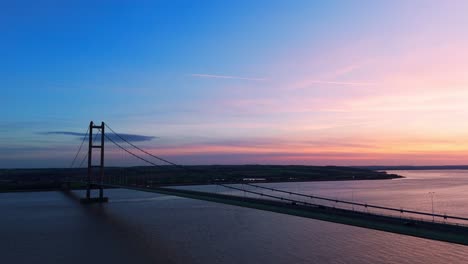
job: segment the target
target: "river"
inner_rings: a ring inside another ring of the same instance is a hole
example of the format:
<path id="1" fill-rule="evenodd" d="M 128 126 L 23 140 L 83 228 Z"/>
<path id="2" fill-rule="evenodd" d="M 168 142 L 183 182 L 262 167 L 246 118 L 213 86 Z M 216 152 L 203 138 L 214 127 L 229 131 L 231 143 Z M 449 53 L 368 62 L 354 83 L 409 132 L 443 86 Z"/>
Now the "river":
<path id="1" fill-rule="evenodd" d="M 0 263 L 468 263 L 468 247 L 321 221 L 208 202 L 135 191 L 114 189 L 105 191 L 110 200 L 109 204 L 86 206 L 80 205 L 76 200 L 83 192 L 76 192 L 72 195 L 56 192 L 0 193 Z M 392 171 L 406 177 L 405 179 L 329 182 L 275 183 L 264 185 L 286 190 L 378 205 L 463 216 L 468 217 L 468 170 L 442 170 L 438 171 Z M 216 186 L 190 186 L 185 188 L 206 190 L 236 194 Z"/>

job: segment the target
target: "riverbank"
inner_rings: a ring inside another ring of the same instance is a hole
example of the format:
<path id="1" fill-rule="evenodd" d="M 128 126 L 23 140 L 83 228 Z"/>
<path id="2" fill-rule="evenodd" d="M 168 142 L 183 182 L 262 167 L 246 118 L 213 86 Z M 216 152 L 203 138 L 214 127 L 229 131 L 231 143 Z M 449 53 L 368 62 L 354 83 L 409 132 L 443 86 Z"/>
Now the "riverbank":
<path id="1" fill-rule="evenodd" d="M 259 182 L 297 182 L 320 181 L 367 180 L 377 180 L 402 178 L 402 176 L 374 170 L 359 168 L 332 166 L 308 166 L 286 165 L 201 165 L 197 166 L 186 166 L 182 168 L 171 166 L 147 167 L 105 167 L 105 179 L 125 179 L 130 181 L 143 179 L 153 185 L 165 186 L 178 185 L 193 185 L 222 183 Z M 61 168 L 57 169 L 6 169 L 0 170 L 0 192 L 13 191 L 57 190 L 61 188 L 63 181 L 69 179 L 77 181 L 83 179 L 87 174 L 87 169 L 70 169 Z M 83 186 L 71 186 L 78 188 Z"/>

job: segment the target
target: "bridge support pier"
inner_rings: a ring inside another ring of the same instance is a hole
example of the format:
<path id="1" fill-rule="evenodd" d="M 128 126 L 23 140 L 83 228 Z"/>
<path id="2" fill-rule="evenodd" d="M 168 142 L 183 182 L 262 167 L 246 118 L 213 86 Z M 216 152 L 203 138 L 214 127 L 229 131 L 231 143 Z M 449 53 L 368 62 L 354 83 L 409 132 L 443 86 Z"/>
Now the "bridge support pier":
<path id="1" fill-rule="evenodd" d="M 104 151 L 105 129 L 105 125 L 102 121 L 100 126 L 94 125 L 92 120 L 89 125 L 89 133 L 88 162 L 88 169 L 87 182 L 86 197 L 79 200 L 82 204 L 99 203 L 107 202 L 108 198 L 104 196 L 103 190 L 104 168 Z M 92 161 L 93 163 L 92 156 L 94 147 L 100 150 L 100 164 L 97 166 L 93 166 Z M 97 129 L 100 131 L 101 139 L 100 145 L 94 145 L 93 133 L 93 129 Z M 99 197 L 91 197 L 91 191 L 93 186 L 99 187 Z M 93 180 L 93 168 L 99 168 L 99 179 L 94 181 Z"/>

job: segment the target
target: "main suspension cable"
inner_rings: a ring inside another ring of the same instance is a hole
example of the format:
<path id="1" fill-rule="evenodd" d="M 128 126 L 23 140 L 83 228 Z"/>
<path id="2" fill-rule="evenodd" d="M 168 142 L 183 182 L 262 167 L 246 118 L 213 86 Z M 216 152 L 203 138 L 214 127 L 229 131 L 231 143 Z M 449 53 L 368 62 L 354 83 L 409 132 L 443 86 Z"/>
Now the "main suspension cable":
<path id="1" fill-rule="evenodd" d="M 307 197 L 319 200 L 324 200 L 332 202 L 355 205 L 384 210 L 397 211 L 403 213 L 409 213 L 423 215 L 435 216 L 439 217 L 456 219 L 461 220 L 468 220 L 467 218 L 452 216 L 436 214 L 432 214 L 423 212 L 401 209 L 387 207 L 354 202 L 345 201 L 341 200 L 309 195 L 293 192 L 285 191 L 281 190 L 248 183 L 240 183 L 245 185 L 277 192 L 300 196 Z M 104 125 L 110 130 L 119 138 L 133 147 L 150 156 L 174 166 L 191 172 L 195 172 L 202 173 L 186 166 L 174 163 L 150 153 L 140 148 L 121 136 L 106 124 Z M 272 195 L 269 195 L 235 187 L 219 183 L 214 183 L 215 184 L 227 188 L 267 197 L 308 205 L 318 206 L 317 204 L 280 197 Z M 116 142 L 106 135 L 104 136 L 113 143 L 126 152 L 134 156 L 139 159 L 155 166 L 160 166 L 128 150 Z"/>
<path id="2" fill-rule="evenodd" d="M 154 166 L 161 166 L 148 160 L 139 156 L 136 154 L 128 150 L 106 135 L 105 133 L 104 135 L 106 139 L 107 139 L 120 148 L 131 155 L 137 158 Z"/>
<path id="3" fill-rule="evenodd" d="M 70 168 L 73 168 L 73 166 L 78 156 L 81 151 L 83 145 L 87 137 L 88 137 L 89 127 L 88 127 L 87 131 L 85 133 L 82 141 L 77 152 L 76 153 L 72 162 L 70 166 Z"/>
<path id="4" fill-rule="evenodd" d="M 165 159 L 155 155 L 137 146 L 126 139 L 117 133 L 106 123 L 105 124 L 105 125 L 108 129 L 112 131 L 114 135 L 115 135 L 123 141 L 127 143 L 133 147 L 148 155 L 149 155 L 154 158 L 169 164 L 175 166 L 179 167 L 183 167 L 183 166 L 169 161 Z"/>

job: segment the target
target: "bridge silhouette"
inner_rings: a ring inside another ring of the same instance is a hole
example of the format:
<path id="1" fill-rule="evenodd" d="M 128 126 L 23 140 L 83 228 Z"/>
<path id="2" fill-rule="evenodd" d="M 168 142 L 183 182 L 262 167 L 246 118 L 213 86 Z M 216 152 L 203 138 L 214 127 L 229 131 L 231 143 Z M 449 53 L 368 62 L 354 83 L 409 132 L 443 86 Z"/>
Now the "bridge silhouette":
<path id="1" fill-rule="evenodd" d="M 309 194 L 289 191 L 271 187 L 266 183 L 261 184 L 244 181 L 229 183 L 213 181 L 211 185 L 219 187 L 222 191 L 198 191 L 185 188 L 163 185 L 159 184 L 156 179 L 158 175 L 138 174 L 127 167 L 120 167 L 120 175 L 105 175 L 105 147 L 106 141 L 121 151 L 123 160 L 133 158 L 148 166 L 170 166 L 191 174 L 205 174 L 203 170 L 175 163 L 152 153 L 133 143 L 122 134 L 118 133 L 107 124 L 103 122 L 99 125 L 90 122 L 89 126 L 69 168 L 82 167 L 87 159 L 87 175 L 79 176 L 71 176 L 64 180 L 64 186 L 70 187 L 71 183 L 77 183 L 85 187 L 86 192 L 85 197 L 81 199 L 81 203 L 103 203 L 108 201 L 108 197 L 104 196 L 104 188 L 118 188 L 157 193 L 251 208 L 327 221 L 378 230 L 459 244 L 468 245 L 468 218 L 459 216 L 420 211 L 337 199 Z M 99 164 L 95 166 L 93 158 L 95 149 L 99 150 Z M 81 154 L 85 141 L 88 140 L 88 148 L 84 155 Z M 97 189 L 100 194 L 96 197 L 92 197 L 92 189 Z"/>

